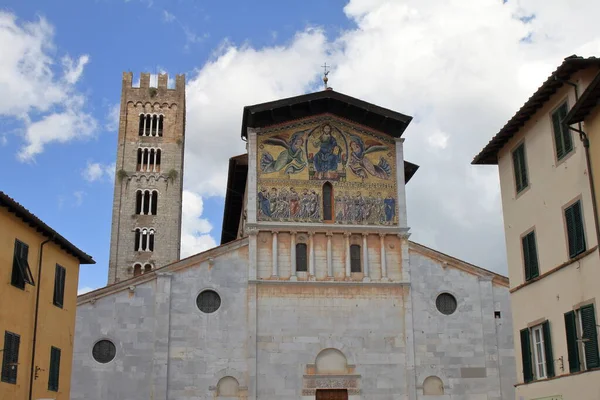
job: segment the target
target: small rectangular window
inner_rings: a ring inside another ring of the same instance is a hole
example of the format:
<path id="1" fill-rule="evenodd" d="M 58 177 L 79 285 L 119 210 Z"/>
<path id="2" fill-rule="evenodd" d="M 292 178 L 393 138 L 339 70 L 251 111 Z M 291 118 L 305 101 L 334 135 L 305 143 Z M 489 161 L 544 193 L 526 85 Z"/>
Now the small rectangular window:
<path id="1" fill-rule="evenodd" d="M 525 149 L 524 142 L 513 151 L 513 164 L 516 188 L 516 192 L 519 193 L 523 190 L 528 187 L 528 174 L 525 155 Z"/>
<path id="2" fill-rule="evenodd" d="M 7 383 L 16 384 L 17 379 L 18 363 L 20 339 L 20 336 L 11 332 L 5 331 L 4 340 L 4 345 L 2 353 L 2 362 L 1 381 Z"/>
<path id="3" fill-rule="evenodd" d="M 61 350 L 55 347 L 51 347 L 50 361 L 49 374 L 48 386 L 48 390 L 57 392 L 59 388 L 60 366 Z"/>
<path id="4" fill-rule="evenodd" d="M 573 144 L 571 134 L 569 130 L 563 122 L 568 112 L 568 104 L 565 102 L 554 111 L 552 115 L 552 121 L 557 159 L 560 160 L 573 150 Z"/>
<path id="5" fill-rule="evenodd" d="M 362 271 L 361 264 L 361 247 L 358 245 L 351 245 L 350 248 L 351 268 L 351 272 L 360 272 Z"/>
<path id="6" fill-rule="evenodd" d="M 551 339 L 550 326 L 549 322 L 547 321 L 539 325 L 526 329 L 520 331 L 523 372 L 524 381 L 529 382 L 535 379 L 543 379 L 555 376 L 554 367 L 554 363 Z"/>
<path id="7" fill-rule="evenodd" d="M 296 271 L 301 272 L 306 272 L 307 270 L 307 245 L 303 243 L 300 243 L 296 244 Z"/>
<path id="8" fill-rule="evenodd" d="M 569 254 L 570 259 L 586 251 L 586 245 L 582 213 L 581 202 L 577 200 L 577 202 L 565 209 L 565 217 L 567 230 Z"/>
<path id="9" fill-rule="evenodd" d="M 61 308 L 63 307 L 64 295 L 65 282 L 66 274 L 66 269 L 56 263 L 55 274 L 54 291 L 53 304 Z"/>
<path id="10" fill-rule="evenodd" d="M 546 378 L 546 357 L 544 349 L 545 345 L 544 341 L 544 337 L 541 324 L 531 329 L 531 331 L 533 342 L 534 366 L 535 374 L 537 379 L 541 379 Z"/>
<path id="11" fill-rule="evenodd" d="M 26 283 L 34 285 L 33 277 L 28 262 L 28 245 L 16 239 L 15 241 L 12 272 L 11 279 L 11 284 L 17 288 L 24 289 Z"/>
<path id="12" fill-rule="evenodd" d="M 535 232 L 533 231 L 525 235 L 522 239 L 522 243 L 524 262 L 525 280 L 528 281 L 539 276 L 539 270 L 538 259 L 535 236 Z"/>

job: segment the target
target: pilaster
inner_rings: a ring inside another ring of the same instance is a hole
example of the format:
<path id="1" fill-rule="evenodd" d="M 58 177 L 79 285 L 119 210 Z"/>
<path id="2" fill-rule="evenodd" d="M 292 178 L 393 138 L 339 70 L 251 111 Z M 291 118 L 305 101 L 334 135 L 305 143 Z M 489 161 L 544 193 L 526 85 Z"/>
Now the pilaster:
<path id="1" fill-rule="evenodd" d="M 153 399 L 158 400 L 167 400 L 168 390 L 169 349 L 170 329 L 171 280 L 173 274 L 165 272 L 157 272 L 156 284 L 155 307 L 154 313 L 155 317 L 154 338 L 154 348 L 152 368 Z"/>
<path id="2" fill-rule="evenodd" d="M 404 160 L 403 153 L 403 148 L 404 138 L 395 138 L 396 146 L 396 162 L 397 184 L 397 197 L 398 217 L 398 221 L 400 228 L 408 228 L 407 219 L 406 203 L 405 182 Z"/>

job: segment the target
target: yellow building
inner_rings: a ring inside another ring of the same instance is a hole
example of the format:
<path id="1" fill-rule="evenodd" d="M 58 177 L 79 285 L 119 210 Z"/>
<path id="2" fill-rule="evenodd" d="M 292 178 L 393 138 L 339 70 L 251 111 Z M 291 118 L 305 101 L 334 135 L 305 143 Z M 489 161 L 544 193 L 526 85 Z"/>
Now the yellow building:
<path id="1" fill-rule="evenodd" d="M 581 100 L 590 97 L 590 89 L 598 84 L 599 59 L 570 56 L 562 63 L 473 160 L 473 164 L 498 165 L 509 273 L 517 374 L 516 396 L 518 400 L 562 399 L 600 400 L 600 357 L 598 347 L 598 323 L 600 319 L 600 281 L 599 234 L 596 202 L 600 162 L 600 120 L 597 107 L 583 106 Z M 585 129 L 573 124 L 586 118 Z M 591 147 L 587 146 L 585 131 L 590 133 Z M 583 111 L 573 118 L 574 106 Z"/>
<path id="2" fill-rule="evenodd" d="M 95 264 L 93 259 L 75 246 L 10 197 L 0 191 L 0 298 L 0 348 L 2 361 L 0 385 L 0 400 L 50 399 L 67 400 L 70 392 L 73 338 L 74 334 L 79 264 Z"/>

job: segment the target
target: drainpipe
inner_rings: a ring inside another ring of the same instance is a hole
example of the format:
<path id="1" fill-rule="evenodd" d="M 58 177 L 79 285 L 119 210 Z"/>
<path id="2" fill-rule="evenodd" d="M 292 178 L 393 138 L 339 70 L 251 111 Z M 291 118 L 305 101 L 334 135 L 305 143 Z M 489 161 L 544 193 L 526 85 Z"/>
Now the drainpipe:
<path id="1" fill-rule="evenodd" d="M 43 258 L 43 246 L 54 239 L 54 237 L 51 237 L 46 240 L 42 242 L 40 246 L 37 278 L 36 299 L 34 319 L 33 336 L 32 349 L 32 353 L 30 371 L 29 394 L 29 400 L 32 400 L 32 396 L 34 376 L 36 371 L 35 362 L 36 347 L 37 335 L 38 315 L 39 311 L 39 303 L 41 283 L 42 262 Z"/>
<path id="2" fill-rule="evenodd" d="M 596 195 L 590 156 L 589 149 L 589 139 L 586 133 L 583 131 L 581 122 L 578 123 L 578 128 L 574 128 L 565 124 L 568 129 L 577 132 L 582 143 L 583 143 L 588 173 L 589 186 L 590 186 L 592 202 L 593 214 L 594 218 L 597 243 L 600 247 L 600 229 L 597 205 Z M 577 84 L 570 81 L 557 79 L 558 80 L 571 86 L 574 88 L 576 103 L 579 99 L 578 88 Z"/>

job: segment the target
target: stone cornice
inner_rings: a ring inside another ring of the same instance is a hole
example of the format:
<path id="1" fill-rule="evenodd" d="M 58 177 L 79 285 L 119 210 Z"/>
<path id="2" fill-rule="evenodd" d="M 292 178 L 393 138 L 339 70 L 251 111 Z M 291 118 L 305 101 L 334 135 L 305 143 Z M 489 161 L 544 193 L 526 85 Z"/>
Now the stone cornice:
<path id="1" fill-rule="evenodd" d="M 339 286 L 410 286 L 410 282 L 375 281 L 371 281 L 367 282 L 363 281 L 331 281 L 333 280 L 325 281 L 302 281 L 280 280 L 249 280 L 248 284 L 267 285 L 296 285 Z"/>
<path id="2" fill-rule="evenodd" d="M 327 232 L 334 233 L 341 233 L 350 232 L 358 234 L 384 234 L 397 235 L 402 238 L 408 238 L 410 228 L 403 228 L 396 226 L 355 225 L 345 225 L 313 223 L 300 223 L 278 222 L 258 222 L 256 223 L 247 223 L 245 228 L 249 231 L 251 230 L 266 231 L 318 233 L 326 234 Z"/>

